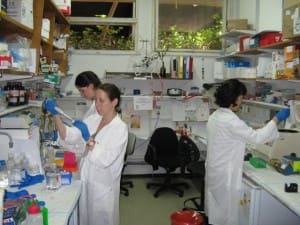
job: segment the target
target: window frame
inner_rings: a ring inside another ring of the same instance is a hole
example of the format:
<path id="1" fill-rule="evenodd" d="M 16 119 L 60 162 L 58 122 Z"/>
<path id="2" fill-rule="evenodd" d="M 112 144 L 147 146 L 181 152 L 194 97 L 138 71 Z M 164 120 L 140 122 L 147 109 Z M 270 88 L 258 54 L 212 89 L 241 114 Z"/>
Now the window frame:
<path id="1" fill-rule="evenodd" d="M 155 23 L 153 39 L 154 41 L 154 50 L 157 51 L 163 51 L 163 49 L 159 48 L 159 4 L 160 0 L 155 0 L 155 8 L 154 13 Z M 220 50 L 211 50 L 191 49 L 172 49 L 174 48 L 168 49 L 168 52 L 181 53 L 183 52 L 188 53 L 202 53 L 215 55 L 216 54 L 220 54 L 221 51 L 222 53 L 224 46 L 224 41 L 221 42 L 222 46 Z M 226 28 L 227 9 L 228 3 L 229 0 L 223 0 L 222 17 L 223 26 L 222 27 L 222 34 L 225 32 Z"/>
<path id="2" fill-rule="evenodd" d="M 138 37 L 137 31 L 136 4 L 136 0 L 119 0 L 116 2 L 121 3 L 132 3 L 133 5 L 133 17 L 131 18 L 119 17 L 109 17 L 105 18 L 97 17 L 80 17 L 70 16 L 69 19 L 70 25 L 91 25 L 116 26 L 120 25 L 121 26 L 131 26 L 132 28 L 132 33 L 135 35 L 132 39 L 134 43 L 134 46 L 132 50 L 110 49 L 73 49 L 76 51 L 92 52 L 107 51 L 116 52 L 120 51 L 129 52 L 135 52 L 137 48 L 137 35 Z M 85 3 L 92 2 L 109 2 L 114 3 L 114 1 L 112 0 L 72 0 L 72 2 L 80 2 L 82 3 L 87 2 Z"/>

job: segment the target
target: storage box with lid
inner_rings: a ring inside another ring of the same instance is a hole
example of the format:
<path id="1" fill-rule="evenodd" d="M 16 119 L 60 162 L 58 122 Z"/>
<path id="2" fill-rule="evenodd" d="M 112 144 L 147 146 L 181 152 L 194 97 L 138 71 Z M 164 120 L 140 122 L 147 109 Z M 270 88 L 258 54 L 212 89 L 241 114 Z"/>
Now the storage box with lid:
<path id="1" fill-rule="evenodd" d="M 291 3 L 286 6 L 284 6 L 282 18 L 283 19 L 282 24 L 282 33 L 284 38 L 288 38 L 293 36 L 295 35 L 299 35 L 300 33 L 300 1 L 298 0 L 299 1 L 294 1 L 294 4 Z"/>
<path id="2" fill-rule="evenodd" d="M 33 17 L 33 0 L 7 0 L 7 15 L 13 18 L 19 22 L 33 29 L 34 28 Z"/>

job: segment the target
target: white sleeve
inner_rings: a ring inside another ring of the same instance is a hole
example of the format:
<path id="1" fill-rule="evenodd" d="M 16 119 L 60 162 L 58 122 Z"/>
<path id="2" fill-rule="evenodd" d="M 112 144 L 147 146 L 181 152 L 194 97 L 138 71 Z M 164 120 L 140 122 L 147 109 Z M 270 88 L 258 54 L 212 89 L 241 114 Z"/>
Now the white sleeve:
<path id="1" fill-rule="evenodd" d="M 254 129 L 246 124 L 245 122 L 239 119 L 232 121 L 231 125 L 232 125 L 231 131 L 234 136 L 239 138 L 243 141 L 247 143 L 256 144 L 262 144 L 273 141 L 274 140 L 279 137 L 279 134 L 276 123 L 272 120 L 267 123 L 264 127 L 258 129 Z"/>

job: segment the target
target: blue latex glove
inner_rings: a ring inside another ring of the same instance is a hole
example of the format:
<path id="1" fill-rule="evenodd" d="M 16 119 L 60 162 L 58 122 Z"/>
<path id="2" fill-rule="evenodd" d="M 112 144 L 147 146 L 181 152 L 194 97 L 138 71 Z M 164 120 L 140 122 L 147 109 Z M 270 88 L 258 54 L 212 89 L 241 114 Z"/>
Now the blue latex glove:
<path id="1" fill-rule="evenodd" d="M 81 132 L 82 136 L 85 141 L 88 141 L 90 137 L 90 134 L 86 124 L 83 121 L 79 120 L 75 120 L 73 123 L 74 126 L 78 128 Z"/>
<path id="2" fill-rule="evenodd" d="M 56 104 L 56 102 L 55 101 L 51 99 L 48 99 L 43 102 L 43 107 L 53 115 L 57 115 L 58 113 L 56 109 L 55 110 Z"/>
<path id="3" fill-rule="evenodd" d="M 14 185 L 10 187 L 18 187 L 18 189 L 19 189 L 32 185 L 43 182 L 44 178 L 44 175 L 41 175 L 41 174 L 33 176 L 29 175 L 27 171 L 25 169 L 24 173 L 24 177 L 20 183 L 19 185 Z"/>
<path id="4" fill-rule="evenodd" d="M 23 196 L 29 196 L 29 192 L 28 191 L 24 189 L 25 190 L 15 191 L 17 192 L 6 191 L 5 194 L 4 198 L 7 199 L 17 199 Z"/>
<path id="5" fill-rule="evenodd" d="M 285 108 L 281 110 L 276 114 L 276 117 L 278 121 L 278 123 L 288 118 L 290 114 L 290 110 L 289 108 Z"/>

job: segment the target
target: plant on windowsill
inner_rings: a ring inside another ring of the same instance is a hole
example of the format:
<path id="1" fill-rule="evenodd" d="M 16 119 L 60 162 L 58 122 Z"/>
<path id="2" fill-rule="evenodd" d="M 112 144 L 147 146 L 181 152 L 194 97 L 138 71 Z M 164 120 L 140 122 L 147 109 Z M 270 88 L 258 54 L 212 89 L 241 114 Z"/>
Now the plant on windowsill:
<path id="1" fill-rule="evenodd" d="M 168 45 L 169 41 L 166 39 L 164 39 L 160 41 L 160 48 L 161 46 L 160 50 L 156 51 L 157 53 L 157 55 L 160 61 L 161 61 L 161 65 L 159 73 L 161 78 L 166 78 L 166 69 L 164 61 L 164 58 L 169 48 L 169 43 Z"/>

